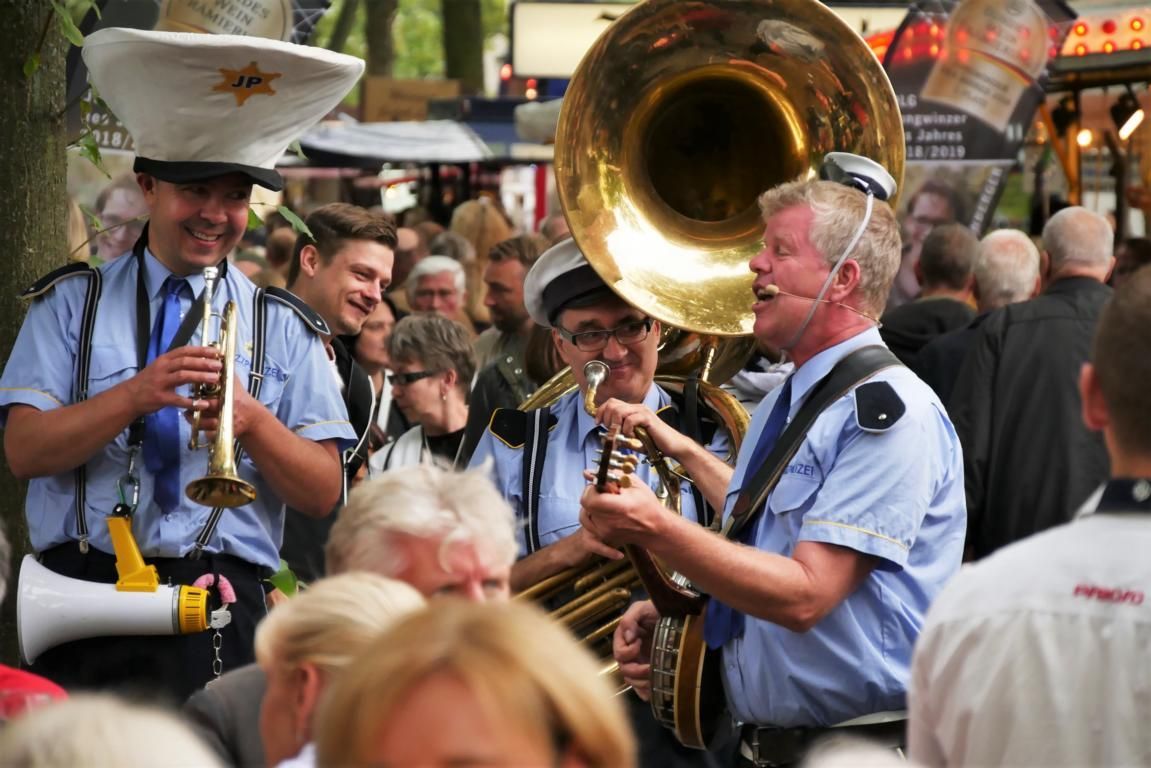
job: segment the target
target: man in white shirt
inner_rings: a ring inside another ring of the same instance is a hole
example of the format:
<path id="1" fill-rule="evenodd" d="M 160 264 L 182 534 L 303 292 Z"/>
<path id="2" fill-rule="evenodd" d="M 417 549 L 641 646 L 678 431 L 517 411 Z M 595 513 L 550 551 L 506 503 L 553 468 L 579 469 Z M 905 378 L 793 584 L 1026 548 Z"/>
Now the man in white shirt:
<path id="1" fill-rule="evenodd" d="M 1151 763 L 1151 666 L 1146 659 L 1151 643 L 1151 528 L 1151 377 L 1151 270 L 1142 270 L 1116 293 L 1098 323 L 1091 356 L 1081 373 L 1082 416 L 1087 427 L 1103 433 L 1111 463 L 1111 479 L 1075 521 L 1027 538 L 962 571 L 933 605 L 916 647 L 910 695 L 910 758 L 923 765 L 1137 765 Z"/>

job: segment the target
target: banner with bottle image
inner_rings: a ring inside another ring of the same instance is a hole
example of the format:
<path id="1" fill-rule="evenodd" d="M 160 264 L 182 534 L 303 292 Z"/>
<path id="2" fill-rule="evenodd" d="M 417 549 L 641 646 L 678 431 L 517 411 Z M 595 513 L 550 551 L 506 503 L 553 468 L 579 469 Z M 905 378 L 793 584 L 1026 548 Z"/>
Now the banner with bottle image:
<path id="1" fill-rule="evenodd" d="M 950 198 L 953 204 L 950 218 L 940 211 L 934 218 L 961 221 L 979 234 L 985 230 L 1039 107 L 1045 97 L 1044 85 L 1049 65 L 1058 54 L 1076 14 L 1062 0 L 924 0 L 914 4 L 894 36 L 883 61 L 898 98 L 903 116 L 908 166 L 901 198 L 905 220 L 924 185 L 929 185 L 935 195 Z"/>

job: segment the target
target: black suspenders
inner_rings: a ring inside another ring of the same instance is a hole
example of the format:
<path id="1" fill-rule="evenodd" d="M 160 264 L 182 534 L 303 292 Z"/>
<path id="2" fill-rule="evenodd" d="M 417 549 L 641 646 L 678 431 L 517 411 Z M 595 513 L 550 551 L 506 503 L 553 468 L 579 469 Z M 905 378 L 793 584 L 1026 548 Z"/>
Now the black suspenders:
<path id="1" fill-rule="evenodd" d="M 523 450 L 522 497 L 527 527 L 527 550 L 528 555 L 541 549 L 539 530 L 539 494 L 548 443 L 550 408 L 546 406 L 529 412 L 525 415 L 530 425 Z"/>
<path id="2" fill-rule="evenodd" d="M 90 374 L 91 348 L 97 308 L 102 289 L 102 273 L 98 270 L 91 270 L 89 274 L 90 279 L 83 309 L 74 385 L 74 398 L 77 403 L 87 400 Z M 76 520 L 80 551 L 86 554 L 89 549 L 89 533 L 86 521 L 86 464 L 80 464 L 74 471 L 75 478 Z"/>

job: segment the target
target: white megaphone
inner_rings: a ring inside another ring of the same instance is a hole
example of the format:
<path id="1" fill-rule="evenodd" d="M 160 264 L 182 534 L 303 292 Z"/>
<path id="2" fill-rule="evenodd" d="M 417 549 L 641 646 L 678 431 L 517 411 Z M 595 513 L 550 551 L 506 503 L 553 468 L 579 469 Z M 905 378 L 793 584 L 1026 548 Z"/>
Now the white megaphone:
<path id="1" fill-rule="evenodd" d="M 90 637 L 114 635 L 171 635 L 202 631 L 209 627 L 206 590 L 178 585 L 174 586 L 158 585 L 154 591 L 120 591 L 114 584 L 98 583 L 62 576 L 42 565 L 31 554 L 23 559 L 19 575 L 17 599 L 17 623 L 20 651 L 25 662 L 30 664 L 44 651 L 59 644 Z"/>
<path id="2" fill-rule="evenodd" d="M 187 634 L 225 626 L 231 620 L 226 608 L 208 614 L 209 593 L 205 589 L 182 585 L 160 585 L 156 567 L 145 564 L 132 534 L 130 517 L 114 514 L 107 518 L 110 536 L 116 553 L 116 567 L 120 578 L 115 584 L 91 582 L 60 575 L 47 568 L 30 555 L 23 559 L 18 579 L 17 606 L 17 626 L 21 656 L 29 665 L 44 651 L 59 644 L 90 637 L 116 635 L 164 635 Z"/>

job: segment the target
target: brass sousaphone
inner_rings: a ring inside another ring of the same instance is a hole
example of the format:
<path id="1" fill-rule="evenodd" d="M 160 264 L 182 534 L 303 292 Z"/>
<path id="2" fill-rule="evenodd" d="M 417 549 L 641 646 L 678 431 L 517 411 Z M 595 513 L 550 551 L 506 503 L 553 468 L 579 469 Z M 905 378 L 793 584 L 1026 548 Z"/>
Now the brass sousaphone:
<path id="1" fill-rule="evenodd" d="M 757 202 L 760 193 L 783 182 L 815 175 L 824 156 L 831 151 L 853 152 L 877 160 L 901 184 L 904 159 L 904 134 L 894 90 L 870 48 L 847 24 L 817 0 L 646 0 L 629 9 L 603 33 L 582 60 L 567 90 L 556 134 L 555 173 L 561 205 L 574 239 L 595 270 L 618 295 L 674 330 L 661 355 L 661 374 L 673 360 L 678 374 L 694 367 L 720 384 L 743 363 L 738 344 L 714 360 L 707 353 L 715 337 L 742 337 L 743 351 L 750 349 L 752 278 L 748 263 L 762 244 L 763 224 Z M 701 747 L 708 727 L 698 716 L 656 701 L 663 690 L 652 692 L 657 715 L 686 742 Z M 572 386 L 561 373 L 524 404 L 536 408 Z"/>

